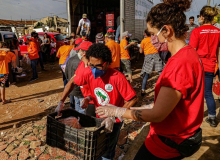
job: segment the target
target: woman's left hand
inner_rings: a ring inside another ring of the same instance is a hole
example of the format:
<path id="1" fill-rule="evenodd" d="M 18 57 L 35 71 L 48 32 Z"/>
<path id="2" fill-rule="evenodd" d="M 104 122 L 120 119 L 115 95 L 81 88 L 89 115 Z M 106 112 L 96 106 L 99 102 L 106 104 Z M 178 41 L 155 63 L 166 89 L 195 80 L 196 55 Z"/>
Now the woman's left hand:
<path id="1" fill-rule="evenodd" d="M 97 107 L 96 112 L 100 117 L 100 118 L 111 117 L 122 117 L 126 111 L 128 109 L 120 107 L 119 107 L 109 104 L 108 104 L 104 106 Z"/>

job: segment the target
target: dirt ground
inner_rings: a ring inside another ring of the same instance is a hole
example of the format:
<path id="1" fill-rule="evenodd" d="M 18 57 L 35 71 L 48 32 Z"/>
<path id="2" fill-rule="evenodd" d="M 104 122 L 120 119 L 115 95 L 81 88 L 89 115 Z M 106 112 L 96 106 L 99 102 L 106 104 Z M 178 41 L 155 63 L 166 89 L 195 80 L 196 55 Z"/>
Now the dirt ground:
<path id="1" fill-rule="evenodd" d="M 53 112 L 55 108 L 59 101 L 59 98 L 63 90 L 63 86 L 62 75 L 60 70 L 58 64 L 52 65 L 49 64 L 45 66 L 46 72 L 39 73 L 39 80 L 32 82 L 28 82 L 30 76 L 23 79 L 19 79 L 18 83 L 15 85 L 13 85 L 6 89 L 6 98 L 12 100 L 12 103 L 4 105 L 0 105 L 0 131 L 7 130 L 14 127 L 18 127 L 22 124 L 38 120 L 49 113 Z M 202 125 L 203 133 L 203 143 L 201 149 L 194 155 L 191 157 L 185 159 L 189 160 L 213 160 L 220 159 L 220 126 L 213 128 L 208 125 L 205 121 L 205 119 L 208 115 L 207 109 L 205 105 L 204 121 Z M 138 62 L 133 62 L 133 75 L 134 81 L 137 85 L 136 89 L 137 94 L 140 98 L 137 105 L 140 106 L 141 104 L 152 103 L 154 96 L 154 85 L 159 75 L 152 74 L 148 84 L 147 94 L 145 98 L 140 97 L 140 89 L 141 82 L 140 73 L 143 62 L 142 63 L 143 58 Z M 128 151 L 123 159 L 132 160 L 139 148 L 143 143 L 148 133 L 149 129 L 149 123 L 147 123 L 145 127 L 135 140 L 135 141 Z M 217 111 L 218 119 L 220 119 L 220 115 L 219 110 L 220 104 L 217 97 L 215 96 L 217 107 Z M 68 99 L 66 102 L 68 103 Z"/>

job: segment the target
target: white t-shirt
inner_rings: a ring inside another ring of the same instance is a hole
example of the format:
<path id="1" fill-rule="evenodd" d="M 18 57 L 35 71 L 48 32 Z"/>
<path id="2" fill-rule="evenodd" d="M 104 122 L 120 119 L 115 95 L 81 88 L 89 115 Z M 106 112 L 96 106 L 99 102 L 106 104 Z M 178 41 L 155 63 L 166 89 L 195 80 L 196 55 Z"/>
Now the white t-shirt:
<path id="1" fill-rule="evenodd" d="M 52 45 L 50 46 L 54 48 L 56 44 L 55 41 L 53 44 L 51 41 L 50 45 Z"/>
<path id="2" fill-rule="evenodd" d="M 82 18 L 79 22 L 78 26 L 81 27 L 81 31 L 82 31 L 86 32 L 89 26 L 91 29 L 91 24 L 89 19 L 88 18 L 85 22 Z"/>

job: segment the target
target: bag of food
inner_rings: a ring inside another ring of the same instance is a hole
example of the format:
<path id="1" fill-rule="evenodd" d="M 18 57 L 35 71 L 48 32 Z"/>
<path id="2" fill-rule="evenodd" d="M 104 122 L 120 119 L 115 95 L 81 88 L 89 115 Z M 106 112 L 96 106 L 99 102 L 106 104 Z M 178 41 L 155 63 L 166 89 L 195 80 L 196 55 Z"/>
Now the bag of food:
<path id="1" fill-rule="evenodd" d="M 58 120 L 58 121 L 64 124 L 77 129 L 81 129 L 82 128 L 79 122 L 80 119 L 78 117 L 78 119 L 75 117 L 71 117 L 73 116 L 67 118 L 61 119 Z"/>

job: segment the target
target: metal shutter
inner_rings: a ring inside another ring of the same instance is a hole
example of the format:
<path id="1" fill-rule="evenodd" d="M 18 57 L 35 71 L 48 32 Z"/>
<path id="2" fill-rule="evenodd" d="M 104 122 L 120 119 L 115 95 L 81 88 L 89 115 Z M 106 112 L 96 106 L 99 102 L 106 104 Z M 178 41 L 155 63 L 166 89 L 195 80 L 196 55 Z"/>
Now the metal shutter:
<path id="1" fill-rule="evenodd" d="M 135 38 L 135 24 L 134 26 L 135 20 L 135 0 L 125 0 L 125 31 L 127 31 L 132 34 L 132 38 Z"/>

